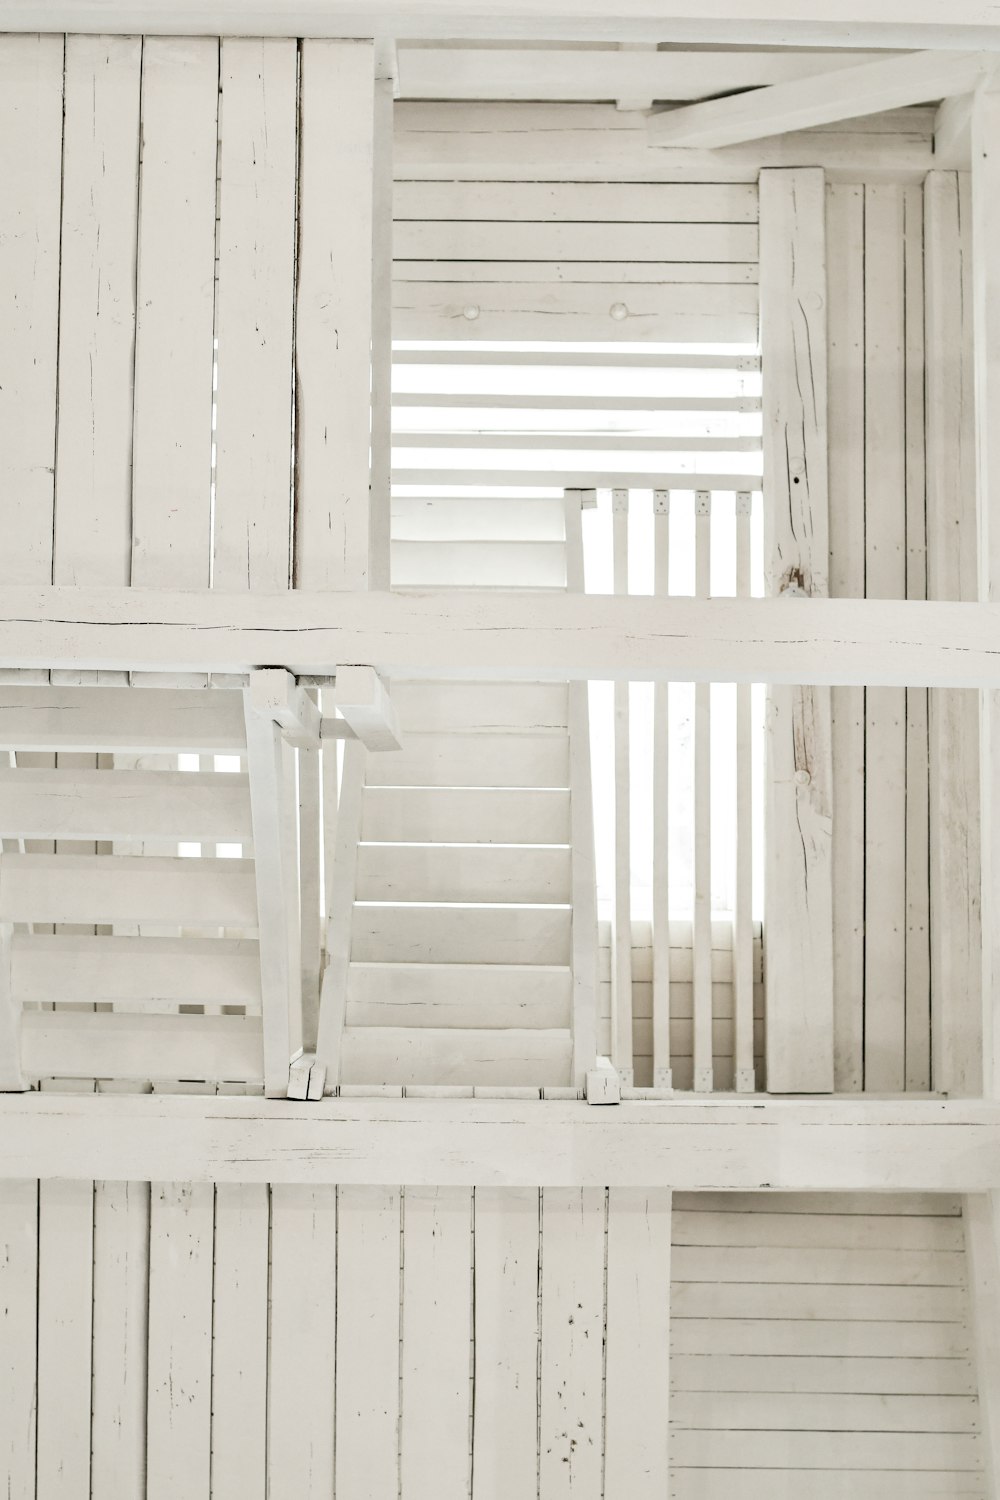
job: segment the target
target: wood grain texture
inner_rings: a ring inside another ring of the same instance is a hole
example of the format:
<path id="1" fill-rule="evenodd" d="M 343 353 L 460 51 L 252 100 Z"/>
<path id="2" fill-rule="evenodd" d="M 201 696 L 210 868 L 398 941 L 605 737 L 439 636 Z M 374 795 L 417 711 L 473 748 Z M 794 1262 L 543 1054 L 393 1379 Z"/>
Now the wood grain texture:
<path id="1" fill-rule="evenodd" d="M 612 1189 L 608 1201 L 607 1281 L 606 1286 L 605 1495 L 624 1494 L 650 1498 L 661 1496 L 669 1483 L 668 1429 L 670 1417 L 669 1353 L 671 1234 L 671 1193 Z"/>
<path id="2" fill-rule="evenodd" d="M 216 1189 L 212 1329 L 212 1401 L 211 1464 L 213 1500 L 263 1500 L 266 1484 L 268 1299 L 269 1287 L 269 1203 L 266 1185 L 223 1184 Z"/>
<path id="3" fill-rule="evenodd" d="M 94 1187 L 93 1279 L 93 1408 L 91 1432 L 91 1493 L 113 1493 L 125 1500 L 144 1500 L 146 1479 L 146 1384 L 150 1190 L 148 1182 L 95 1182 Z"/>

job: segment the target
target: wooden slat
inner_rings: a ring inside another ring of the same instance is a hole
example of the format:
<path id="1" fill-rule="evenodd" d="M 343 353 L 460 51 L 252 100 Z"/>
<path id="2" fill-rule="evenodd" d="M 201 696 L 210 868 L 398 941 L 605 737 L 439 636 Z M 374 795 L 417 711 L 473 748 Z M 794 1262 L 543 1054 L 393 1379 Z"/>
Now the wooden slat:
<path id="1" fill-rule="evenodd" d="M 306 1494 L 332 1494 L 334 1473 L 334 1391 L 336 1348 L 336 1227 L 337 1217 L 336 1188 L 283 1185 L 271 1188 L 270 1304 L 271 1308 L 268 1375 L 267 1492 L 275 1500 L 294 1500 Z"/>
<path id="2" fill-rule="evenodd" d="M 149 1183 L 101 1181 L 94 1183 L 93 1286 L 93 1409 L 91 1429 L 91 1494 L 120 1493 L 124 1500 L 139 1500 L 144 1493 L 146 1461 L 146 1357 L 149 1249 L 150 1195 Z"/>
<path id="3" fill-rule="evenodd" d="M 370 786 L 464 787 L 567 787 L 569 772 L 568 736 L 564 735 L 479 734 L 475 736 L 407 734 L 402 750 L 374 755 L 367 766 L 366 784 Z"/>
<path id="4" fill-rule="evenodd" d="M 36 1455 L 38 1216 L 38 1183 L 32 1180 L 16 1181 L 0 1181 L 0 1309 L 5 1335 L 0 1348 L 0 1471 L 4 1476 L 11 1500 L 34 1500 Z"/>
<path id="5" fill-rule="evenodd" d="M 142 45 L 140 37 L 68 37 L 66 59 L 59 347 L 59 416 L 56 460 L 53 580 L 61 583 L 124 584 L 130 583 L 132 430 L 140 74 Z"/>
<path id="6" fill-rule="evenodd" d="M 652 1060 L 654 1084 L 663 1087 L 672 1086 L 670 1041 L 671 985 L 669 854 L 669 685 L 655 683 L 653 691 L 653 733 L 652 800 L 653 846 L 652 943 L 653 979 L 652 1009 L 653 1021 Z M 670 491 L 661 489 L 654 492 L 654 592 L 657 596 L 669 595 L 670 515 Z M 635 976 L 633 954 L 633 981 Z"/>
<path id="7" fill-rule="evenodd" d="M 763 173 L 761 181 L 762 268 L 761 299 L 762 357 L 771 373 L 765 387 L 764 458 L 766 476 L 764 553 L 768 592 L 778 595 L 792 590 L 822 597 L 827 591 L 828 545 L 825 183 L 821 171 Z M 765 908 L 772 913 L 767 938 L 767 1088 L 771 1091 L 830 1091 L 833 1086 L 833 1035 L 830 699 L 822 689 L 772 690 L 768 716 L 767 821 L 765 836 Z M 811 975 L 807 995 L 801 989 L 801 975 Z"/>
<path id="8" fill-rule="evenodd" d="M 582 682 L 567 687 L 568 701 L 571 806 L 572 996 L 573 1084 L 579 1089 L 585 1088 L 587 1073 L 596 1066 L 597 944 L 596 856 L 594 834 L 594 810 L 590 745 L 589 688 Z M 585 592 L 585 579 L 582 525 L 582 494 L 568 491 L 564 496 L 564 515 L 567 589 Z"/>
<path id="9" fill-rule="evenodd" d="M 821 1426 L 825 1432 L 866 1433 L 907 1433 L 917 1431 L 940 1433 L 973 1433 L 977 1428 L 978 1403 L 973 1397 L 932 1395 L 883 1395 L 876 1404 L 863 1394 L 787 1393 L 779 1407 L 769 1392 L 690 1393 L 675 1392 L 672 1402 L 672 1420 L 678 1431 L 725 1431 L 736 1425 L 772 1432 L 780 1421 L 780 1430 L 809 1432 Z"/>
<path id="10" fill-rule="evenodd" d="M 221 1184 L 216 1188 L 212 1333 L 212 1372 L 211 1493 L 214 1500 L 264 1500 L 266 1482 L 268 1296 L 269 1292 L 269 1191 L 264 1184 Z"/>
<path id="11" fill-rule="evenodd" d="M 391 548 L 393 585 L 400 587 L 446 586 L 561 587 L 565 585 L 564 547 L 560 542 L 512 541 L 394 541 Z M 484 464 L 483 475 L 488 478 L 494 471 Z"/>
<path id="12" fill-rule="evenodd" d="M 396 220 L 393 253 L 402 260 L 517 260 L 554 261 L 563 260 L 694 261 L 754 261 L 757 256 L 757 232 L 754 224 L 642 222 L 595 223 L 583 215 L 581 221 L 572 223 L 455 220 L 439 224 L 431 220 Z"/>
<path id="13" fill-rule="evenodd" d="M 965 1270 L 962 1250 L 867 1248 L 828 1249 L 824 1246 L 794 1247 L 701 1244 L 696 1246 L 675 1247 L 672 1270 L 675 1284 L 687 1282 L 780 1282 L 787 1285 L 820 1283 L 873 1286 L 897 1283 L 909 1286 L 964 1286 Z"/>
<path id="14" fill-rule="evenodd" d="M 22 686 L 0 685 L 0 733 L 5 747 L 15 751 L 86 752 L 100 750 L 123 754 L 171 754 L 186 750 L 237 755 L 245 749 L 241 696 L 235 691 L 217 688 L 211 691 L 128 688 Z"/>
<path id="15" fill-rule="evenodd" d="M 671 1243 L 671 1193 L 646 1193 L 642 1189 L 609 1191 L 606 1295 L 605 1492 L 651 1499 L 664 1495 L 669 1482 L 668 1423 L 672 1418 L 669 1375 Z"/>
<path id="16" fill-rule="evenodd" d="M 611 935 L 611 1060 L 623 1082 L 629 1086 L 633 1080 L 632 997 L 632 936 L 631 915 L 632 895 L 630 749 L 630 684 L 617 681 L 614 685 L 613 711 L 614 775 L 614 881 Z M 629 595 L 629 493 L 621 488 L 612 491 L 612 558 L 614 591 L 616 595 Z"/>
<path id="17" fill-rule="evenodd" d="M 829 469 L 830 593 L 842 597 L 862 597 L 865 585 L 864 528 L 865 482 L 864 421 L 864 269 L 864 187 L 856 184 L 832 184 L 827 188 L 829 420 Z M 838 1091 L 859 1092 L 864 1079 L 864 773 L 865 694 L 861 687 L 835 688 L 831 695 L 834 822 L 832 840 L 834 1023 L 834 1083 Z"/>
<path id="18" fill-rule="evenodd" d="M 7 921 L 33 924 L 64 923 L 85 924 L 160 923 L 187 928 L 238 928 L 252 933 L 257 925 L 256 892 L 252 861 L 139 856 L 6 854 L 0 860 L 0 913 Z"/>
<path id="19" fill-rule="evenodd" d="M 495 906 L 426 906 L 411 902 L 402 906 L 362 905 L 355 906 L 351 955 L 355 961 L 471 963 L 568 964 L 570 956 L 571 909 L 567 907 Z"/>
<path id="20" fill-rule="evenodd" d="M 142 162 L 140 183 L 134 419 L 132 581 L 137 586 L 206 588 L 209 580 L 217 129 L 219 45 L 215 38 L 155 38 L 144 42 L 142 90 Z"/>
<path id="21" fill-rule="evenodd" d="M 447 540 L 451 539 L 497 541 L 561 542 L 564 538 L 563 504 L 558 500 L 481 500 L 473 498 L 450 499 L 394 496 L 392 503 L 392 533 L 394 542 Z"/>
<path id="22" fill-rule="evenodd" d="M 782 1432 L 778 1439 L 773 1432 L 689 1432 L 675 1431 L 672 1450 L 674 1468 L 703 1467 L 710 1456 L 713 1465 L 730 1470 L 766 1467 L 778 1441 L 788 1467 L 814 1469 L 857 1467 L 891 1471 L 898 1470 L 948 1469 L 975 1473 L 981 1469 L 981 1445 L 978 1437 L 970 1434 L 930 1433 Z"/>
<path id="23" fill-rule="evenodd" d="M 612 223 L 657 223 L 684 226 L 696 223 L 723 224 L 752 224 L 757 222 L 757 192 L 746 184 L 719 184 L 530 182 L 418 181 L 396 180 L 393 212 L 396 220 L 461 222 L 466 220 Z M 620 60 L 622 54 L 604 56 L 605 65 Z"/>
<path id="24" fill-rule="evenodd" d="M 0 43 L 0 174 L 5 185 L 0 212 L 0 278 L 15 294 L 5 298 L 0 353 L 0 470 L 2 480 L 5 541 L 0 569 L 3 582 L 51 582 L 56 418 L 56 386 L 62 160 L 64 41 L 60 35 L 5 36 Z"/>
<path id="25" fill-rule="evenodd" d="M 298 197 L 300 227 L 295 312 L 296 423 L 295 540 L 295 585 L 317 589 L 365 587 L 369 577 L 369 458 L 372 309 L 374 65 L 372 44 L 309 39 L 301 45 L 300 154 Z M 349 216 L 341 212 L 344 203 L 353 205 Z"/>
<path id="26" fill-rule="evenodd" d="M 476 790 L 460 789 L 417 790 L 385 788 L 370 790 L 365 797 L 361 835 L 365 841 L 513 843 L 568 844 L 569 836 L 569 793 L 558 790 L 492 790 L 488 802 Z"/>
<path id="27" fill-rule="evenodd" d="M 743 285 L 758 283 L 757 261 L 686 261 L 650 262 L 578 260 L 554 261 L 534 260 L 482 261 L 474 260 L 456 261 L 436 260 L 396 260 L 393 266 L 394 281 L 409 283 L 462 283 L 469 286 L 485 283 L 504 285 L 553 283 L 559 285 L 570 283 L 607 284 L 611 287 L 644 284 L 651 287 L 669 283 Z"/>
<path id="28" fill-rule="evenodd" d="M 12 977 L 15 994 L 23 1004 L 59 1001 L 64 1004 L 123 1003 L 149 1009 L 181 1003 L 209 1003 L 241 1006 L 260 1012 L 259 957 L 257 943 L 250 939 L 117 937 L 109 936 L 42 935 L 17 933 L 13 942 Z"/>
<path id="29" fill-rule="evenodd" d="M 212 773 L 28 770 L 0 770 L 0 822 L 5 834 L 15 837 L 89 840 L 138 839 L 176 839 L 219 842 L 245 842 L 252 838 L 246 777 L 240 774 L 218 775 Z"/>
<path id="30" fill-rule="evenodd" d="M 216 477 L 213 532 L 214 586 L 230 590 L 284 590 L 290 582 L 292 345 L 297 147 L 297 46 L 293 40 L 228 37 L 221 42 L 220 81 L 223 113 L 220 150 L 220 201 L 217 308 Z"/>
<path id="31" fill-rule="evenodd" d="M 769 1317 L 802 1321 L 821 1317 L 851 1321 L 871 1321 L 958 1322 L 964 1318 L 965 1289 L 952 1286 L 858 1285 L 821 1285 L 717 1284 L 711 1281 L 703 1283 L 674 1283 L 672 1317 L 758 1318 Z"/>
<path id="32" fill-rule="evenodd" d="M 562 350 L 543 351 L 513 349 L 499 353 L 495 350 L 472 347 L 459 349 L 395 350 L 393 357 L 393 365 L 470 365 L 587 368 L 665 368 L 664 355 L 618 350 L 597 353 L 590 351 Z M 681 353 L 668 355 L 671 369 L 726 370 L 751 371 L 760 369 L 760 357 L 750 354 Z"/>
<path id="33" fill-rule="evenodd" d="M 755 1214 L 842 1215 L 877 1217 L 891 1216 L 896 1223 L 901 1216 L 959 1219 L 962 1214 L 962 1199 L 954 1194 L 906 1193 L 782 1193 L 778 1194 L 710 1193 L 696 1195 L 679 1193 L 675 1197 L 675 1214 L 687 1211 L 726 1212 L 751 1212 Z"/>
<path id="34" fill-rule="evenodd" d="M 800 1468 L 781 1469 L 761 1467 L 741 1471 L 741 1500 L 796 1500 L 806 1492 L 812 1500 L 884 1500 L 887 1483 L 902 1484 L 909 1500 L 981 1500 L 988 1494 L 982 1475 L 975 1472 L 963 1472 L 956 1475 L 936 1469 L 925 1472 L 915 1470 L 861 1473 L 855 1468 L 830 1469 Z M 734 1471 L 730 1468 L 689 1468 L 677 1473 L 678 1492 L 687 1500 L 728 1500 L 732 1493 Z"/>
<path id="35" fill-rule="evenodd" d="M 264 1076 L 260 1024 L 258 1019 L 229 1015 L 138 1015 L 123 1013 L 43 1012 L 27 1012 L 22 1019 L 22 1051 L 25 1074 L 32 1078 L 120 1079 L 166 1083 L 179 1079 L 218 1080 L 259 1084 Z"/>
<path id="36" fill-rule="evenodd" d="M 392 699 L 405 734 L 482 731 L 492 733 L 516 730 L 522 734 L 528 731 L 549 732 L 567 728 L 567 685 L 558 683 L 508 683 L 414 682 L 402 680 L 392 682 Z"/>
<path id="37" fill-rule="evenodd" d="M 475 1194 L 475 1402 L 473 1434 L 473 1500 L 536 1500 L 538 1480 L 537 1398 L 539 1233 L 539 1194 L 537 1189 L 479 1188 Z"/>
<path id="38" fill-rule="evenodd" d="M 776 1211 L 728 1211 L 724 1208 L 705 1212 L 687 1209 L 674 1213 L 673 1245 L 821 1248 L 825 1250 L 910 1249 L 962 1252 L 964 1244 L 959 1216 L 922 1217 L 898 1214 L 869 1215 L 836 1213 L 836 1198 L 832 1213 L 782 1212 L 779 1204 Z"/>
<path id="39" fill-rule="evenodd" d="M 539 1447 L 539 1494 L 542 1500 L 600 1491 L 602 1464 L 603 1392 L 603 1331 L 606 1211 L 603 1189 L 549 1189 L 542 1193 L 542 1264 Z"/>
<path id="40" fill-rule="evenodd" d="M 754 1015 L 753 837 L 753 748 L 751 687 L 745 683 L 736 686 L 736 768 L 735 888 L 733 921 L 734 1035 L 733 1040 L 735 1084 L 737 1092 L 754 1092 L 755 1086 L 753 1023 Z M 751 592 L 751 495 L 741 492 L 736 498 L 736 590 L 738 596 L 748 597 Z"/>
<path id="41" fill-rule="evenodd" d="M 348 972 L 347 1025 L 403 1027 L 417 1023 L 422 1027 L 567 1029 L 570 1025 L 572 978 L 570 967 L 455 963 L 417 964 L 393 963 L 352 963 Z"/>
<path id="42" fill-rule="evenodd" d="M 400 1489 L 414 1500 L 468 1500 L 470 1478 L 469 1438 L 472 1388 L 470 1377 L 470 1341 L 472 1334 L 472 1195 L 467 1189 L 409 1189 L 403 1204 L 403 1243 L 405 1248 L 402 1299 L 400 1470 Z"/>
<path id="43" fill-rule="evenodd" d="M 692 931 L 694 1000 L 693 1085 L 696 1092 L 710 1092 L 713 1087 L 712 1002 L 711 968 L 712 918 L 711 685 L 702 683 L 695 686 L 694 737 L 693 755 L 694 895 Z M 707 598 L 711 591 L 711 495 L 700 489 L 695 496 L 695 548 L 696 596 Z"/>
<path id="44" fill-rule="evenodd" d="M 166 1500 L 181 1493 L 202 1500 L 210 1494 L 210 1455 L 214 1187 L 209 1183 L 153 1183 L 151 1193 L 149 1293 L 147 1495 L 150 1500 Z"/>
<path id="45" fill-rule="evenodd" d="M 38 1252 L 38 1438 L 36 1495 L 51 1500 L 90 1495 L 91 1362 L 93 1283 L 94 1192 L 92 1183 L 46 1181 L 39 1183 Z"/>
<path id="46" fill-rule="evenodd" d="M 420 1085 L 429 1084 L 560 1086 L 569 1085 L 572 1047 L 569 1030 L 509 1029 L 498 1030 L 418 1027 L 401 1028 L 382 1026 L 355 1026 L 345 1031 L 343 1042 L 343 1081 L 356 1084 Z"/>
<path id="47" fill-rule="evenodd" d="M 400 1190 L 381 1187 L 352 1187 L 339 1190 L 337 1236 L 336 1491 L 339 1500 L 366 1500 L 373 1494 L 391 1494 L 399 1485 L 400 1278 Z"/>
<path id="48" fill-rule="evenodd" d="M 706 1353 L 672 1356 L 672 1378 L 677 1388 L 684 1391 L 765 1392 L 784 1395 L 805 1394 L 933 1395 L 974 1396 L 977 1389 L 970 1361 L 956 1357 L 859 1357 L 755 1355 Z"/>
<path id="49" fill-rule="evenodd" d="M 709 1317 L 675 1320 L 672 1324 L 672 1355 L 716 1356 L 722 1354 L 743 1357 L 769 1356 L 784 1361 L 789 1357 L 841 1359 L 856 1358 L 867 1360 L 883 1356 L 887 1347 L 891 1347 L 899 1360 L 953 1359 L 966 1364 L 970 1351 L 969 1330 L 964 1324 L 881 1320 L 838 1321 L 739 1317 L 724 1319 Z"/>
<path id="50" fill-rule="evenodd" d="M 502 466 L 492 455 L 512 451 L 535 451 L 573 453 L 582 450 L 592 454 L 618 452 L 633 454 L 720 453 L 757 452 L 761 446 L 757 435 L 727 435 L 667 432 L 650 435 L 642 433 L 596 430 L 584 433 L 557 431 L 505 432 L 493 429 L 402 432 L 397 429 L 394 435 L 394 449 L 413 453 L 423 449 L 458 450 L 474 453 L 483 451 L 490 455 L 489 463 Z"/>
<path id="51" fill-rule="evenodd" d="M 360 844 L 358 849 L 357 896 L 360 901 L 410 900 L 419 902 L 456 901 L 493 903 L 509 901 L 552 903 L 570 902 L 571 848 L 558 846 L 422 845 Z M 7 856 L 0 863 L 0 912 L 5 912 L 3 882 Z"/>

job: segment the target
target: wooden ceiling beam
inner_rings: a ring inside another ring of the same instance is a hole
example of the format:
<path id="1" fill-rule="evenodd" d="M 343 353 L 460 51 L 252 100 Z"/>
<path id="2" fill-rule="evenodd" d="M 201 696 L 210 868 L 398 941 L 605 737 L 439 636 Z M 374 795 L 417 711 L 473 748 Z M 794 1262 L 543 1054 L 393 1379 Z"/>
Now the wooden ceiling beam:
<path id="1" fill-rule="evenodd" d="M 650 145 L 668 147 L 717 148 L 826 125 L 969 92 L 996 66 L 991 53 L 918 52 L 832 72 L 821 78 L 802 79 L 728 97 L 669 110 L 652 118 L 648 128 Z"/>

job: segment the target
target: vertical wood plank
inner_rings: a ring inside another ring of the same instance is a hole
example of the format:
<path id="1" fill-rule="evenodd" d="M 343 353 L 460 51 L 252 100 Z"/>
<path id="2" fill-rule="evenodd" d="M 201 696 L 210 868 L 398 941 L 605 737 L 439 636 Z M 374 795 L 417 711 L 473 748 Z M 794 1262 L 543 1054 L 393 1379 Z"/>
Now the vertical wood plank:
<path id="1" fill-rule="evenodd" d="M 615 835 L 614 898 L 612 928 L 611 1059 L 625 1087 L 633 1084 L 632 922 L 631 917 L 631 844 L 630 731 L 630 683 L 616 680 L 613 689 L 614 713 L 614 803 Z M 629 493 L 625 488 L 612 491 L 613 563 L 614 593 L 619 596 L 629 594 L 628 550 L 629 546 Z"/>
<path id="2" fill-rule="evenodd" d="M 994 1492 L 1000 1475 L 1000 1204 L 995 1193 L 968 1195 L 963 1200 L 962 1211 L 969 1291 L 969 1321 L 972 1338 L 984 1443 L 985 1470 L 990 1492 Z"/>
<path id="3" fill-rule="evenodd" d="M 461 1188 L 407 1188 L 403 1205 L 403 1279 L 401 1365 L 400 1492 L 411 1500 L 468 1500 L 470 1489 L 471 1340 L 472 1282 L 472 1192 Z"/>
<path id="4" fill-rule="evenodd" d="M 929 811 L 928 764 L 928 690 L 921 688 L 906 689 L 906 821 L 905 825 L 906 883 L 905 971 L 906 987 L 905 1089 L 927 1091 L 931 1081 L 930 901 L 928 825 Z M 909 185 L 903 192 L 905 339 L 906 598 L 927 598 L 927 542 L 924 386 L 925 376 L 923 201 L 921 188 Z"/>
<path id="5" fill-rule="evenodd" d="M 144 1500 L 146 1476 L 146 1367 L 150 1192 L 148 1182 L 98 1182 L 94 1190 L 94 1246 L 93 1409 L 91 1439 L 91 1494 L 114 1495 L 122 1500 Z"/>
<path id="6" fill-rule="evenodd" d="M 606 1193 L 601 1189 L 546 1189 L 542 1192 L 542 1320 L 540 1377 L 539 1500 L 559 1500 L 576 1495 L 600 1495 L 601 1489 L 603 1433 L 603 1356 Z"/>
<path id="7" fill-rule="evenodd" d="M 302 1028 L 303 1050 L 314 1054 L 317 1042 L 319 999 L 324 938 L 322 905 L 323 847 L 327 817 L 335 824 L 336 810 L 325 806 L 322 800 L 326 789 L 322 787 L 324 758 L 322 749 L 300 747 L 297 752 L 298 772 L 298 838 L 300 881 L 300 929 Z"/>
<path id="8" fill-rule="evenodd" d="M 589 715 L 589 684 L 582 682 L 568 684 L 568 708 L 572 879 L 573 1083 L 579 1089 L 584 1088 L 588 1071 L 595 1067 L 597 1054 L 597 936 L 596 861 L 594 837 Z M 564 497 L 567 589 L 583 593 L 585 588 L 582 527 L 582 492 L 567 490 Z"/>
<path id="9" fill-rule="evenodd" d="M 292 359 L 296 180 L 297 44 L 293 39 L 228 37 L 221 42 L 220 206 L 217 327 L 218 349 L 213 583 L 221 589 L 281 591 L 290 585 Z"/>
<path id="10" fill-rule="evenodd" d="M 59 312 L 59 254 L 62 159 L 64 41 L 60 35 L 7 35 L 0 38 L 0 178 L 5 186 L 0 201 L 0 283 L 8 290 L 0 305 L 0 489 L 5 543 L 0 552 L 0 582 L 49 584 L 51 579 L 56 413 L 57 332 Z"/>
<path id="11" fill-rule="evenodd" d="M 0 1327 L 4 1332 L 0 1344 L 0 1482 L 7 1500 L 35 1500 L 38 1230 L 38 1182 L 1 1180 L 0 1185 Z"/>
<path id="12" fill-rule="evenodd" d="M 538 1483 L 537 1426 L 537 1365 L 539 1341 L 539 1191 L 531 1188 L 476 1188 L 475 1193 L 475 1275 L 474 1279 L 475 1393 L 473 1444 L 473 1500 L 536 1500 Z"/>
<path id="13" fill-rule="evenodd" d="M 739 683 L 736 688 L 736 815 L 735 892 L 733 922 L 733 948 L 734 1086 L 737 1092 L 754 1092 L 756 1085 L 754 1062 L 754 994 L 753 855 L 753 754 L 751 686 Z M 736 591 L 738 597 L 749 597 L 751 590 L 751 492 L 739 492 L 736 496 Z"/>
<path id="14" fill-rule="evenodd" d="M 906 596 L 906 413 L 903 189 L 889 183 L 866 186 L 865 249 L 865 299 L 866 595 L 873 598 L 898 599 Z M 866 690 L 865 833 L 865 1085 L 868 1090 L 902 1092 L 905 1085 L 906 994 L 906 690 L 898 687 Z"/>
<path id="15" fill-rule="evenodd" d="M 396 63 L 396 44 L 382 42 L 376 46 L 373 133 L 372 245 L 371 456 L 369 533 L 369 587 L 385 589 L 390 586 L 391 529 L 392 365 L 393 267 L 394 127 L 394 80 L 391 75 Z"/>
<path id="16" fill-rule="evenodd" d="M 669 1492 L 669 1384 L 671 1193 L 663 1190 L 613 1189 L 608 1190 L 606 1376 L 605 1495 L 627 1495 L 635 1500 L 658 1500 Z"/>
<path id="17" fill-rule="evenodd" d="M 316 1058 L 326 1067 L 327 1087 L 340 1083 L 343 1029 L 344 1025 L 351 940 L 351 926 L 356 885 L 357 847 L 360 838 L 365 771 L 367 752 L 359 740 L 345 742 L 339 800 L 336 812 L 332 861 L 328 860 L 326 870 L 327 925 L 326 938 L 326 966 L 322 976 Z"/>
<path id="18" fill-rule="evenodd" d="M 764 374 L 764 550 L 768 592 L 779 595 L 791 591 L 820 596 L 827 594 L 828 532 L 825 182 L 820 169 L 764 170 L 760 176 L 760 256 L 761 343 Z M 832 873 L 832 775 L 829 689 L 771 689 L 768 702 L 765 834 L 765 935 L 767 1087 L 772 1092 L 827 1092 L 833 1088 Z"/>
<path id="19" fill-rule="evenodd" d="M 92 1182 L 45 1180 L 39 1183 L 38 1256 L 38 1407 L 37 1500 L 90 1500 L 91 1410 L 91 1361 L 93 1297 L 94 1190 Z"/>
<path id="20" fill-rule="evenodd" d="M 217 39 L 149 37 L 144 43 L 142 81 L 142 154 L 140 174 L 134 412 L 132 582 L 137 587 L 207 588 L 210 566 L 216 178 L 219 47 Z"/>
<path id="21" fill-rule="evenodd" d="M 374 1495 L 393 1495 L 399 1489 L 400 1268 L 400 1190 L 382 1187 L 341 1187 L 338 1196 L 338 1250 L 335 1478 L 336 1500 L 367 1500 Z"/>
<path id="22" fill-rule="evenodd" d="M 0 1092 L 21 1092 L 30 1087 L 21 1070 L 21 1005 L 14 992 L 11 969 L 13 925 L 4 921 L 0 926 Z M 0 851 L 0 863 L 4 857 Z"/>
<path id="23" fill-rule="evenodd" d="M 266 1489 L 267 1374 L 269 1227 L 268 1189 L 265 1184 L 220 1184 L 216 1186 L 213 1298 L 211 1476 L 211 1500 L 264 1500 Z"/>
<path id="24" fill-rule="evenodd" d="M 698 682 L 695 686 L 694 753 L 694 898 L 692 931 L 693 953 L 693 1087 L 696 1092 L 711 1092 L 714 1079 L 712 1020 L 712 935 L 711 684 Z M 700 489 L 695 495 L 695 536 L 696 597 L 707 599 L 710 593 L 711 554 L 711 494 Z"/>
<path id="25" fill-rule="evenodd" d="M 53 581 L 60 584 L 127 585 L 130 580 L 132 447 L 140 81 L 142 42 L 138 37 L 82 36 L 67 37 L 65 87 L 65 150 L 62 221 L 59 350 L 59 406 L 54 537 Z"/>
<path id="26" fill-rule="evenodd" d="M 306 39 L 301 45 L 298 287 L 295 312 L 296 426 L 295 533 L 294 585 L 311 590 L 369 587 L 371 381 L 375 71 L 373 43 Z"/>
<path id="27" fill-rule="evenodd" d="M 864 412 L 865 367 L 864 362 L 864 187 L 837 183 L 827 188 L 828 282 L 830 593 L 837 597 L 862 598 L 865 590 L 864 524 L 865 492 Z M 839 1093 L 861 1091 L 864 1077 L 864 742 L 865 688 L 835 688 L 831 692 L 833 789 L 832 882 L 834 1006 L 834 1086 Z"/>
<path id="28" fill-rule="evenodd" d="M 672 1087 L 670 1035 L 670 989 L 671 979 L 669 853 L 669 716 L 670 684 L 657 682 L 653 688 L 653 756 L 652 775 L 653 865 L 652 919 L 653 974 L 652 981 L 652 1009 L 653 1081 L 654 1087 Z M 669 590 L 670 492 L 658 489 L 654 494 L 654 595 L 666 598 Z"/>
<path id="29" fill-rule="evenodd" d="M 927 175 L 924 186 L 925 236 L 927 527 L 928 597 L 974 601 L 977 592 L 972 305 L 968 179 L 965 174 L 935 171 Z M 941 689 L 930 691 L 929 719 L 932 1048 L 932 1087 L 952 1095 L 974 1095 L 982 1088 L 981 948 L 979 842 L 979 704 L 975 693 Z"/>
<path id="30" fill-rule="evenodd" d="M 210 1490 L 213 1239 L 214 1190 L 212 1184 L 154 1183 L 151 1188 L 149 1289 L 147 1444 L 147 1500 L 175 1500 L 179 1494 L 194 1500 L 207 1500 Z"/>
<path id="31" fill-rule="evenodd" d="M 267 1493 L 270 1500 L 298 1500 L 307 1495 L 331 1496 L 334 1482 L 334 1410 L 337 1260 L 336 1239 L 337 1204 L 335 1187 L 276 1184 L 271 1189 L 270 1339 L 268 1392 Z"/>

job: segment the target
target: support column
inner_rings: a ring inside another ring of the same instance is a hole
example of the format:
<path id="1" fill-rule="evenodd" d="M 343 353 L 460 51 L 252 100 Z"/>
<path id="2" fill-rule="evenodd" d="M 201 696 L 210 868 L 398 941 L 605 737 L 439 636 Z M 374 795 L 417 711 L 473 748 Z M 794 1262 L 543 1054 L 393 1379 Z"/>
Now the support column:
<path id="1" fill-rule="evenodd" d="M 828 595 L 827 390 L 825 180 L 822 169 L 771 170 L 760 173 L 760 302 L 763 393 L 765 567 L 769 594 Z M 830 692 L 828 688 L 771 688 L 768 697 L 765 838 L 765 914 L 764 921 L 767 1087 L 770 1092 L 830 1092 L 833 1088 L 832 770 Z"/>

